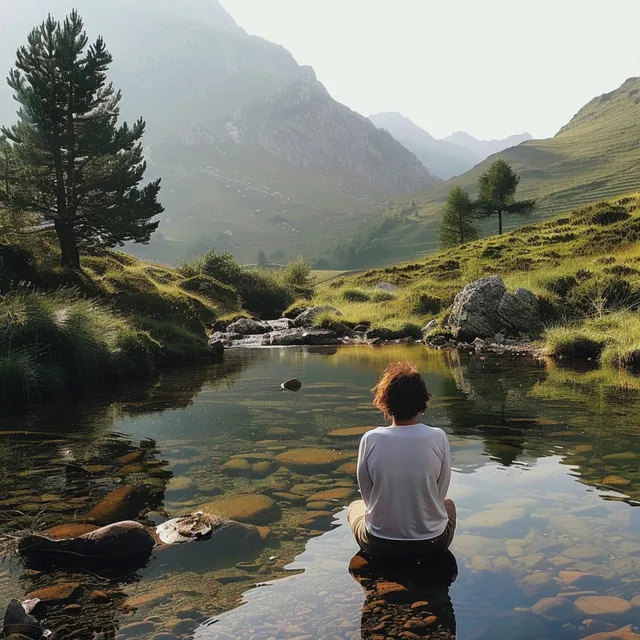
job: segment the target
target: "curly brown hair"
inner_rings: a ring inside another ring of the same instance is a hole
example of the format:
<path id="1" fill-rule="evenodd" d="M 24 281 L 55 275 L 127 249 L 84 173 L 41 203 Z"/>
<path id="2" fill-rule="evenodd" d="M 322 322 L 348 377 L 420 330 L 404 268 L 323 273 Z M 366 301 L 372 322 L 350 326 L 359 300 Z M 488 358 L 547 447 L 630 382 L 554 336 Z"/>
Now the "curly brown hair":
<path id="1" fill-rule="evenodd" d="M 372 390 L 374 397 L 373 405 L 381 411 L 387 419 L 394 418 L 401 420 L 409 420 L 425 410 L 430 396 L 427 390 L 425 382 L 419 373 L 415 364 L 408 362 L 397 362 L 388 365 L 382 374 L 377 384 Z"/>

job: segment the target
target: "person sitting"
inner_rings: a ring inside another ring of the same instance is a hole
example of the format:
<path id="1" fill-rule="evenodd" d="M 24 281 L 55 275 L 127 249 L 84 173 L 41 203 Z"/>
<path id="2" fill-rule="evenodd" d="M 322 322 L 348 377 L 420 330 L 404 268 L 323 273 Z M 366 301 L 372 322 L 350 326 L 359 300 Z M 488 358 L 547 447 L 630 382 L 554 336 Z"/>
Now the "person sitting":
<path id="1" fill-rule="evenodd" d="M 361 438 L 357 467 L 357 478 L 362 498 L 348 506 L 347 518 L 358 545 L 368 556 L 409 556 L 419 558 L 434 552 L 445 552 L 452 542 L 456 525 L 456 509 L 452 500 L 446 498 L 451 476 L 451 455 L 447 437 L 444 430 L 424 424 L 418 419 L 426 410 L 429 396 L 425 383 L 414 364 L 405 361 L 388 365 L 374 389 L 374 405 L 392 422 L 391 426 L 379 427 L 368 432 Z"/>

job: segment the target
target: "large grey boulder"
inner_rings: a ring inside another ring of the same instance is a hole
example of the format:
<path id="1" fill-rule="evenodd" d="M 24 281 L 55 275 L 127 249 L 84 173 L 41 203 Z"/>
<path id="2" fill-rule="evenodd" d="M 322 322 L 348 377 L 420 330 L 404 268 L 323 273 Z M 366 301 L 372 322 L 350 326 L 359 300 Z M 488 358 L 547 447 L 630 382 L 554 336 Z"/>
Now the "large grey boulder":
<path id="1" fill-rule="evenodd" d="M 313 307 L 299 314 L 294 320 L 294 327 L 301 327 L 312 326 L 319 315 L 326 312 L 329 312 L 337 316 L 342 316 L 342 313 L 337 309 L 331 305 L 324 305 Z"/>
<path id="2" fill-rule="evenodd" d="M 261 342 L 261 346 L 282 346 L 305 345 L 333 345 L 340 344 L 334 331 L 317 329 L 296 328 L 283 331 L 274 332 L 264 335 Z"/>
<path id="3" fill-rule="evenodd" d="M 278 318 L 280 319 L 265 321 L 265 324 L 269 326 L 273 331 L 279 331 L 289 329 L 294 327 L 294 320 L 287 318 Z"/>
<path id="4" fill-rule="evenodd" d="M 494 335 L 500 331 L 502 324 L 498 312 L 499 305 L 506 291 L 506 286 L 499 276 L 491 276 L 469 283 L 455 298 L 449 320 L 451 331 L 455 339 L 471 343 L 477 337 L 486 338 Z"/>
<path id="5" fill-rule="evenodd" d="M 518 288 L 513 294 L 508 292 L 504 283 L 499 276 L 491 276 L 470 283 L 456 296 L 449 319 L 450 330 L 456 340 L 471 343 L 478 338 L 482 339 L 493 338 L 498 334 L 510 335 L 529 334 L 537 334 L 544 328 L 540 315 L 539 302 L 535 294 L 524 288 Z"/>
<path id="6" fill-rule="evenodd" d="M 540 317 L 539 304 L 538 298 L 529 290 L 522 288 L 518 288 L 513 294 L 506 292 L 501 299 L 498 309 L 498 313 L 502 322 L 508 333 L 521 334 L 519 333 L 536 334 L 543 330 L 543 324 Z"/>
<path id="7" fill-rule="evenodd" d="M 248 318 L 241 318 L 228 326 L 226 330 L 227 333 L 233 333 L 243 335 L 253 335 L 264 334 L 274 330 L 273 328 L 265 322 Z"/>

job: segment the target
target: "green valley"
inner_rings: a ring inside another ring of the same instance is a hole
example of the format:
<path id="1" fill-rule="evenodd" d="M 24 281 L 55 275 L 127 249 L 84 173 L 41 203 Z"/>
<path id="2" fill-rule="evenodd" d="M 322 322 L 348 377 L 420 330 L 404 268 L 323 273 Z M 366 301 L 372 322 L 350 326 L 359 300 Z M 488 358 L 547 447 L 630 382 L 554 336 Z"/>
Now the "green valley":
<path id="1" fill-rule="evenodd" d="M 394 204 L 385 215 L 398 219 L 393 229 L 378 238 L 371 233 L 371 242 L 377 239 L 378 248 L 377 255 L 352 256 L 350 260 L 336 261 L 346 269 L 380 265 L 426 255 L 438 249 L 438 227 L 440 215 L 449 190 L 458 184 L 475 196 L 478 178 L 496 158 L 502 158 L 518 172 L 521 178 L 517 196 L 537 200 L 537 206 L 531 220 L 515 217 L 506 220 L 505 229 L 513 229 L 524 224 L 541 220 L 586 204 L 632 192 L 640 187 L 640 78 L 631 78 L 615 91 L 595 98 L 586 105 L 553 138 L 527 141 L 492 156 L 463 175 L 431 188 L 407 201 Z M 483 236 L 497 233 L 497 224 L 493 221 L 482 225 Z"/>

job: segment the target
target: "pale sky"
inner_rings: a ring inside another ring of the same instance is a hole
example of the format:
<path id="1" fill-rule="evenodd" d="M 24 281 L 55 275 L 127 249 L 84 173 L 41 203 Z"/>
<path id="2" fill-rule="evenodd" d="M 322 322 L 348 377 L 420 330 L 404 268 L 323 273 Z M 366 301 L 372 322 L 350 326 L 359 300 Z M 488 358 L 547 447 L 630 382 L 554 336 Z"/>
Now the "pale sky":
<path id="1" fill-rule="evenodd" d="M 438 138 L 462 129 L 479 138 L 500 138 L 527 130 L 535 137 L 550 137 L 593 97 L 614 90 L 629 77 L 640 76 L 640 50 L 638 32 L 640 21 L 640 0 L 377 0 L 220 0 L 228 11 L 245 30 L 287 47 L 299 63 L 311 65 L 334 98 L 366 116 L 379 111 L 400 111 Z"/>

